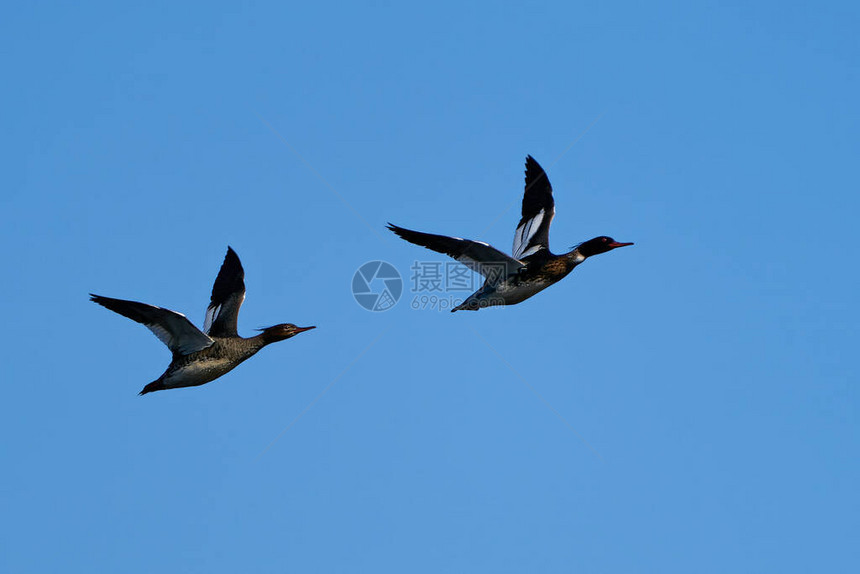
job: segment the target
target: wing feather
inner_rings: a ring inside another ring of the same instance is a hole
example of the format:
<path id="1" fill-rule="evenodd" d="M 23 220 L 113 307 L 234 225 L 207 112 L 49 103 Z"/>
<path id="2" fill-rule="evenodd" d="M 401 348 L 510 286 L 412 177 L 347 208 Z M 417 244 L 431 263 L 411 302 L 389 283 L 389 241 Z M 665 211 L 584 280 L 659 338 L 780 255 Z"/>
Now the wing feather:
<path id="1" fill-rule="evenodd" d="M 244 271 L 238 256 L 232 248 L 228 247 L 227 253 L 213 286 L 211 298 L 206 314 L 204 324 L 204 331 L 213 337 L 238 337 L 237 328 L 239 310 L 245 298 Z"/>
<path id="2" fill-rule="evenodd" d="M 486 243 L 482 242 L 414 231 L 389 224 L 388 228 L 400 237 L 409 242 L 449 256 L 464 264 L 474 271 L 479 273 L 489 280 L 494 281 L 516 272 L 525 265 L 522 261 L 512 258 Z"/>
<path id="3" fill-rule="evenodd" d="M 521 259 L 535 254 L 544 249 L 549 250 L 549 230 L 555 211 L 551 185 L 543 169 L 531 156 L 527 156 L 526 165 L 525 190 L 522 205 L 522 217 L 515 232 L 512 252 L 515 259 Z"/>
<path id="4" fill-rule="evenodd" d="M 108 309 L 144 325 L 174 353 L 185 355 L 202 350 L 212 345 L 214 341 L 191 323 L 183 314 L 162 308 L 138 302 L 111 298 L 90 294 L 92 301 Z"/>

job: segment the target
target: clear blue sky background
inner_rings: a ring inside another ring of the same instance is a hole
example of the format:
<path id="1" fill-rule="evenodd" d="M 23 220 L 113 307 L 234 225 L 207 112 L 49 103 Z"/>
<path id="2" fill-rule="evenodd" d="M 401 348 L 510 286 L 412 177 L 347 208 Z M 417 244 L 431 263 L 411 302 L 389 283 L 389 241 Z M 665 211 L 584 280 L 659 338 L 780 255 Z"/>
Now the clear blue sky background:
<path id="1" fill-rule="evenodd" d="M 718 2 L 700 3 L 435 3 L 407 8 L 396 3 L 148 2 L 137 5 L 40 3 L 8 5 L 0 22 L 3 189 L 0 216 L 4 263 L 0 510 L 0 570 L 7 572 L 852 572 L 860 561 L 857 354 L 859 10 L 849 3 Z M 485 240 L 508 251 L 517 219 L 526 153 L 542 162 L 556 191 L 557 215 L 550 238 L 556 251 L 602 233 L 637 245 L 590 260 L 561 283 L 516 307 L 458 314 L 410 310 L 409 267 L 416 260 L 445 260 L 387 233 L 384 222 Z M 228 243 L 244 262 L 248 292 L 239 331 L 286 321 L 319 329 L 272 347 L 212 385 L 137 397 L 139 389 L 162 373 L 170 354 L 146 329 L 89 302 L 87 292 L 144 301 L 182 311 L 199 324 Z M 364 261 L 388 260 L 404 273 L 408 289 L 394 310 L 373 314 L 358 307 L 349 291 L 353 273 Z"/>

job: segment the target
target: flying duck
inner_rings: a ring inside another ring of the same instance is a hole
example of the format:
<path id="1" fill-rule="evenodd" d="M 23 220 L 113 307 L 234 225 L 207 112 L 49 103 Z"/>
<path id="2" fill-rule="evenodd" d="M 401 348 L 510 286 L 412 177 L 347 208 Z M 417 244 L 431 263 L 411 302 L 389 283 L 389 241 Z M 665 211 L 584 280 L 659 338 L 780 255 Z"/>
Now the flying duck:
<path id="1" fill-rule="evenodd" d="M 515 231 L 512 257 L 483 242 L 413 231 L 389 223 L 388 228 L 404 240 L 450 256 L 486 278 L 483 286 L 451 311 L 476 310 L 484 307 L 517 304 L 564 278 L 578 265 L 589 257 L 634 244 L 618 242 L 607 236 L 595 237 L 576 246 L 568 253 L 556 255 L 549 251 L 549 230 L 555 211 L 551 185 L 544 171 L 535 159 L 529 155 L 526 159 L 525 180 L 525 191 L 522 204 L 522 217 Z"/>
<path id="2" fill-rule="evenodd" d="M 228 246 L 227 254 L 214 283 L 210 302 L 206 314 L 203 332 L 194 326 L 183 314 L 147 304 L 90 294 L 93 302 L 146 326 L 173 352 L 172 360 L 166 371 L 156 380 L 146 385 L 139 394 L 143 395 L 154 391 L 202 385 L 222 376 L 269 344 L 287 339 L 315 327 L 298 327 L 293 324 L 281 324 L 262 329 L 260 334 L 249 338 L 240 337 L 237 332 L 238 313 L 245 297 L 244 271 L 236 252 Z"/>

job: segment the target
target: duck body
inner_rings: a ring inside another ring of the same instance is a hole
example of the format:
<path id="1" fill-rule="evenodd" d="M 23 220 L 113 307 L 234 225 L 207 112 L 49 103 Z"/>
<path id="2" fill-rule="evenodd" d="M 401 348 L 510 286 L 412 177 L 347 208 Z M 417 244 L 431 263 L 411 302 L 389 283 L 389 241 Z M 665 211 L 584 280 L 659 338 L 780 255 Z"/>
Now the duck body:
<path id="1" fill-rule="evenodd" d="M 631 244 L 618 242 L 607 236 L 599 236 L 580 244 L 567 253 L 556 255 L 549 251 L 549 230 L 555 211 L 552 188 L 544 171 L 532 157 L 526 158 L 525 189 L 522 205 L 522 216 L 515 233 L 512 255 L 508 255 L 484 242 L 419 232 L 389 224 L 388 228 L 406 241 L 449 255 L 485 277 L 484 285 L 451 311 L 478 310 L 485 307 L 511 305 L 520 303 L 561 280 L 589 257 Z"/>
<path id="2" fill-rule="evenodd" d="M 156 391 L 202 385 L 221 377 L 271 343 L 287 339 L 315 327 L 301 327 L 288 323 L 262 329 L 260 334 L 248 338 L 240 337 L 237 332 L 238 313 L 245 296 L 244 271 L 236 253 L 230 247 L 214 284 L 203 330 L 198 329 L 181 313 L 139 302 L 112 298 L 91 294 L 91 301 L 146 326 L 173 352 L 171 363 L 160 377 L 143 388 L 141 395 Z"/>
<path id="3" fill-rule="evenodd" d="M 523 266 L 518 272 L 509 274 L 498 281 L 487 280 L 481 288 L 471 295 L 451 311 L 464 310 L 478 310 L 483 307 L 509 305 L 520 303 L 561 280 L 571 273 L 575 267 L 586 259 L 578 253 L 573 252 L 559 256 L 553 255 L 548 253 L 537 256 L 529 261 L 525 261 Z"/>
<path id="4" fill-rule="evenodd" d="M 197 386 L 210 382 L 224 375 L 255 354 L 267 344 L 262 339 L 262 335 L 249 338 L 213 338 L 213 344 L 205 349 L 187 355 L 175 354 L 170 364 L 164 373 L 155 381 L 146 385 L 140 394 L 161 390 Z"/>

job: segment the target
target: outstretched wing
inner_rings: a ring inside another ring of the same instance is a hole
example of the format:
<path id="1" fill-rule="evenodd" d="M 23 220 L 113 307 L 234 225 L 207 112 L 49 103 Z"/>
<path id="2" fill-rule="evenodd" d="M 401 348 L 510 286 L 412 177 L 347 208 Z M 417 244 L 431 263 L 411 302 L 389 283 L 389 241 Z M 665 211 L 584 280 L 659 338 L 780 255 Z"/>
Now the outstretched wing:
<path id="1" fill-rule="evenodd" d="M 494 281 L 516 272 L 523 267 L 524 263 L 505 254 L 486 243 L 459 238 L 418 232 L 399 227 L 389 223 L 388 228 L 400 237 L 409 242 L 449 256 L 464 264 L 474 271 L 479 273 L 489 280 Z"/>
<path id="2" fill-rule="evenodd" d="M 514 258 L 521 259 L 532 256 L 542 250 L 549 250 L 549 233 L 550 225 L 555 213 L 552 189 L 546 174 L 539 164 L 530 155 L 526 157 L 525 190 L 522 205 L 522 217 L 516 229 L 512 251 Z"/>
<path id="3" fill-rule="evenodd" d="M 103 306 L 108 309 L 144 325 L 148 328 L 174 353 L 185 355 L 202 350 L 212 345 L 214 341 L 196 327 L 182 314 L 166 309 L 138 302 L 111 298 L 90 294 L 92 301 Z"/>
<path id="4" fill-rule="evenodd" d="M 205 332 L 214 337 L 238 337 L 237 328 L 239 310 L 245 298 L 244 271 L 237 254 L 228 245 L 228 250 L 213 287 L 210 303 L 207 309 L 204 325 Z"/>

